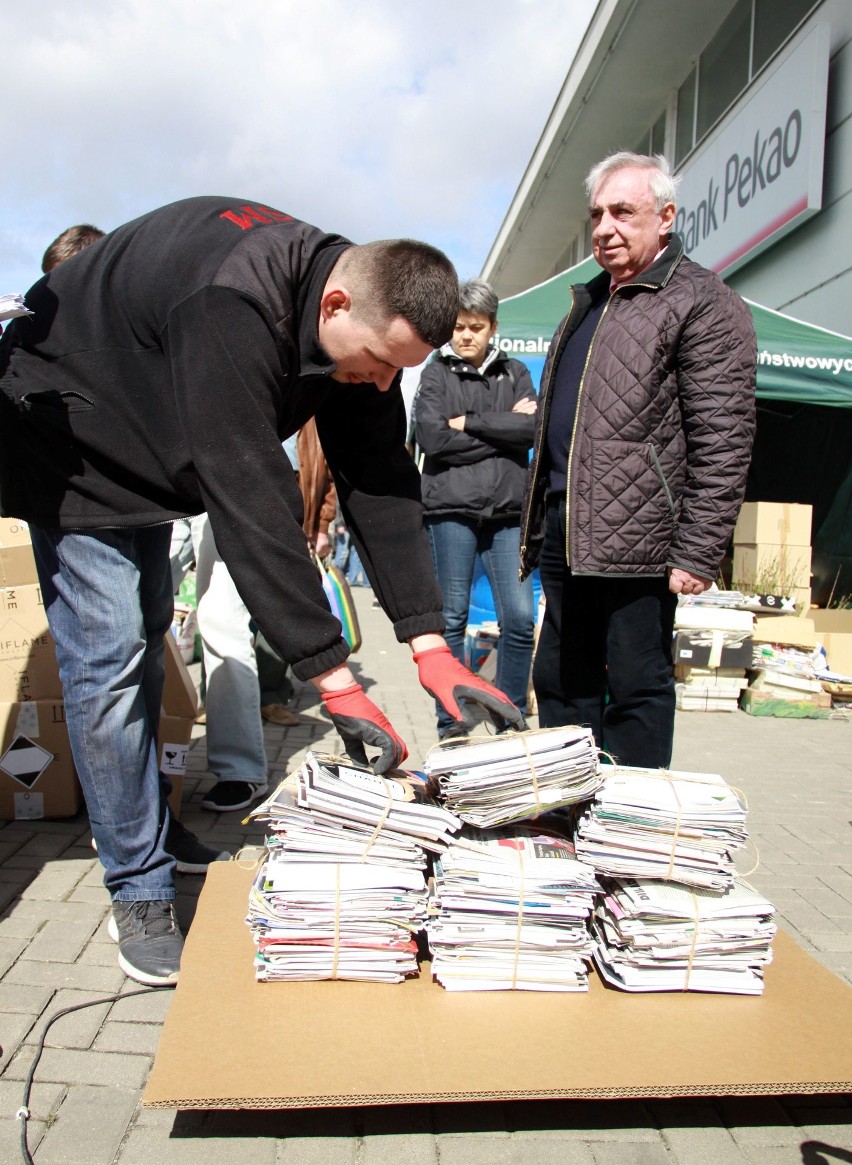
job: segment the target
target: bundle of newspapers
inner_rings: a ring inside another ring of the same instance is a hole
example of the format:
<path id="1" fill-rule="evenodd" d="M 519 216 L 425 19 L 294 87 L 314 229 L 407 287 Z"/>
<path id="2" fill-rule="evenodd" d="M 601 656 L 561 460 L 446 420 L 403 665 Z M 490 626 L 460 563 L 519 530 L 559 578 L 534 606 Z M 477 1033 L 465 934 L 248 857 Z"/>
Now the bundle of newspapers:
<path id="1" fill-rule="evenodd" d="M 587 964 L 591 961 L 592 946 L 588 925 L 595 894 L 600 888 L 591 869 L 576 859 L 571 841 L 533 832 L 534 828 L 508 827 L 486 833 L 467 826 L 435 862 L 427 928 L 433 975 L 446 989 L 462 991 L 493 990 L 588 991 Z"/>
<path id="2" fill-rule="evenodd" d="M 449 809 L 464 821 L 481 828 L 491 828 L 537 817 L 546 812 L 573 805 L 589 798 L 601 787 L 603 779 L 596 746 L 590 728 L 568 726 L 559 728 L 534 730 L 486 738 L 445 740 L 427 754 L 424 767 L 430 780 L 437 783 L 441 798 Z"/>
<path id="3" fill-rule="evenodd" d="M 427 892 L 424 874 L 428 852 L 442 852 L 461 823 L 429 796 L 426 784 L 414 774 L 397 773 L 381 778 L 367 768 L 337 758 L 308 754 L 301 768 L 284 780 L 272 796 L 253 810 L 250 817 L 267 823 L 267 856 L 250 892 L 247 921 L 256 944 L 255 969 L 257 980 L 351 979 L 378 982 L 398 982 L 417 971 L 416 933 L 426 926 Z"/>
<path id="4" fill-rule="evenodd" d="M 722 895 L 657 881 L 613 879 L 605 881 L 606 888 L 595 909 L 592 927 L 595 942 L 594 959 L 603 980 L 628 992 L 697 991 L 757 995 L 763 992 L 763 968 L 772 961 L 771 943 L 776 931 L 773 905 L 740 881 Z"/>
<path id="5" fill-rule="evenodd" d="M 740 794 L 728 786 L 720 775 L 618 766 L 612 766 L 601 789 L 578 823 L 575 838 L 577 857 L 594 868 L 597 874 L 619 877 L 659 879 L 722 892 L 733 885 L 735 874 L 733 854 L 747 842 L 746 807 Z"/>

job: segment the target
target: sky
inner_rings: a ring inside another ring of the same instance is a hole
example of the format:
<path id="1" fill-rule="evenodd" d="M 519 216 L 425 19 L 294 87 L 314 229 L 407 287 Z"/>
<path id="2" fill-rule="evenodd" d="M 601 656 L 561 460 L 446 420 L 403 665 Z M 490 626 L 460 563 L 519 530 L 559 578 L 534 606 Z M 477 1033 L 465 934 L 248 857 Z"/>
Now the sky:
<path id="1" fill-rule="evenodd" d="M 44 248 L 68 225 L 90 221 L 105 231 L 174 199 L 217 193 L 265 203 L 359 242 L 402 235 L 425 239 L 448 252 L 463 280 L 478 274 L 510 204 L 595 7 L 596 0 L 225 0 L 45 0 L 24 4 L 7 1 L 0 6 L 5 116 L 1 120 L 0 292 L 24 291 L 38 278 Z"/>

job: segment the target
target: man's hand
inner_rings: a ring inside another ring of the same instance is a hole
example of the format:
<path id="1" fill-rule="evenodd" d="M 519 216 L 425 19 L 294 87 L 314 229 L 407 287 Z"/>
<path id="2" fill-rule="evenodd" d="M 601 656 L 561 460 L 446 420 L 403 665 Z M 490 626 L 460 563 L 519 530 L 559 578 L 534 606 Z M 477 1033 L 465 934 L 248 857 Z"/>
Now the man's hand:
<path id="1" fill-rule="evenodd" d="M 669 590 L 673 593 L 687 595 L 699 595 L 706 591 L 712 584 L 712 579 L 708 579 L 683 569 L 670 567 L 668 571 Z"/>
<path id="2" fill-rule="evenodd" d="M 450 428 L 460 431 L 464 431 L 465 425 L 465 415 L 461 415 L 451 418 L 449 418 L 447 423 Z"/>
<path id="3" fill-rule="evenodd" d="M 319 530 L 317 534 L 315 549 L 316 556 L 321 559 L 325 559 L 328 555 L 330 551 L 330 544 L 328 534 Z"/>
<path id="4" fill-rule="evenodd" d="M 339 690 L 322 693 L 322 698 L 333 722 L 341 736 L 347 755 L 357 763 L 369 765 L 364 744 L 378 746 L 382 754 L 372 763 L 375 773 L 383 773 L 398 767 L 408 755 L 407 747 L 378 707 L 366 695 L 359 683 L 354 682 L 349 686 Z"/>
<path id="5" fill-rule="evenodd" d="M 471 728 L 472 722 L 458 702 L 463 700 L 481 705 L 488 713 L 496 727 L 501 731 L 509 726 L 522 731 L 526 726 L 521 712 L 496 688 L 477 677 L 453 657 L 449 648 L 444 642 L 439 645 L 414 651 L 413 658 L 418 668 L 420 683 L 446 710 L 456 720 Z"/>
<path id="6" fill-rule="evenodd" d="M 528 398 L 523 398 L 515 403 L 511 411 L 514 413 L 519 413 L 528 415 L 533 414 L 537 411 L 537 400 Z"/>

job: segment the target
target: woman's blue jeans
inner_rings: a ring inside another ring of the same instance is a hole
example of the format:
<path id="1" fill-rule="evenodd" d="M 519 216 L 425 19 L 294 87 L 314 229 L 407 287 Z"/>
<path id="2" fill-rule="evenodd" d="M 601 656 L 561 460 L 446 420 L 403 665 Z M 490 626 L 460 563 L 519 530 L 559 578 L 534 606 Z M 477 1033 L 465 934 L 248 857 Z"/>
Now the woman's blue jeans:
<path id="1" fill-rule="evenodd" d="M 31 534 L 50 630 L 55 640 L 71 747 L 103 868 L 105 885 L 115 901 L 174 899 L 174 860 L 164 849 L 168 820 L 165 786 L 159 777 L 156 741 L 164 676 L 163 639 L 174 615 L 169 552 L 171 523 L 150 528 L 67 531 L 31 527 Z"/>
<path id="2" fill-rule="evenodd" d="M 519 528 L 517 519 L 480 521 L 461 517 L 435 517 L 427 519 L 426 526 L 430 538 L 434 564 L 443 599 L 443 613 L 446 623 L 445 638 L 455 658 L 464 663 L 464 643 L 470 603 L 470 595 L 477 553 L 481 559 L 492 589 L 500 632 L 498 645 L 495 684 L 525 714 L 533 646 L 534 624 L 533 588 L 531 579 L 519 582 Z M 454 721 L 439 705 L 438 710 L 438 730 L 443 733 Z"/>

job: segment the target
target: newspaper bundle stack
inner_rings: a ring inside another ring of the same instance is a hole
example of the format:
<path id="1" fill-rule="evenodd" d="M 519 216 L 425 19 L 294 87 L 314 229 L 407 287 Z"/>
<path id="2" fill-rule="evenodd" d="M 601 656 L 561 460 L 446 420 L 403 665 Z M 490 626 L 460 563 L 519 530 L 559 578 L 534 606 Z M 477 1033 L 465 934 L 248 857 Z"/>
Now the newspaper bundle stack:
<path id="1" fill-rule="evenodd" d="M 481 828 L 491 828 L 536 817 L 548 811 L 576 804 L 593 796 L 603 782 L 596 746 L 590 728 L 568 727 L 511 733 L 485 739 L 448 739 L 427 753 L 424 767 L 431 780 L 436 781 L 446 806 L 465 822 Z"/>
<path id="2" fill-rule="evenodd" d="M 594 959 L 603 980 L 628 992 L 674 991 L 697 991 L 757 995 L 763 993 L 763 968 L 772 961 L 771 943 L 776 931 L 773 905 L 740 881 L 722 895 L 657 881 L 612 879 L 595 909 L 592 927 L 595 940 Z"/>
<path id="3" fill-rule="evenodd" d="M 592 804 L 579 820 L 575 839 L 578 858 L 593 867 L 597 874 L 618 877 L 659 879 L 717 891 L 728 890 L 733 884 L 735 874 L 732 854 L 747 842 L 746 807 L 737 792 L 729 787 L 720 775 L 614 766 Z"/>
<path id="4" fill-rule="evenodd" d="M 23 296 L 19 293 L 5 293 L 0 295 L 0 321 L 6 320 L 21 316 L 26 316 L 34 314 L 25 306 Z"/>
<path id="5" fill-rule="evenodd" d="M 726 668 L 676 667 L 675 674 L 676 707 L 680 710 L 734 712 L 738 710 L 738 703 L 742 691 L 749 684 L 743 668 Z"/>
<path id="6" fill-rule="evenodd" d="M 429 796 L 424 782 L 411 773 L 380 777 L 367 768 L 334 758 L 308 754 L 303 766 L 283 782 L 271 797 L 252 811 L 251 818 L 268 822 L 268 856 L 251 889 L 247 920 L 256 943 L 255 969 L 257 980 L 349 979 L 393 983 L 417 972 L 416 932 L 425 928 L 427 897 L 424 869 L 429 851 L 442 852 L 461 823 Z"/>
<path id="7" fill-rule="evenodd" d="M 592 945 L 587 925 L 595 894 L 600 888 L 591 869 L 577 860 L 570 841 L 512 827 L 486 833 L 466 827 L 436 862 L 427 930 L 434 977 L 448 990 L 500 990 L 579 991 L 588 990 L 587 963 L 591 961 Z"/>

